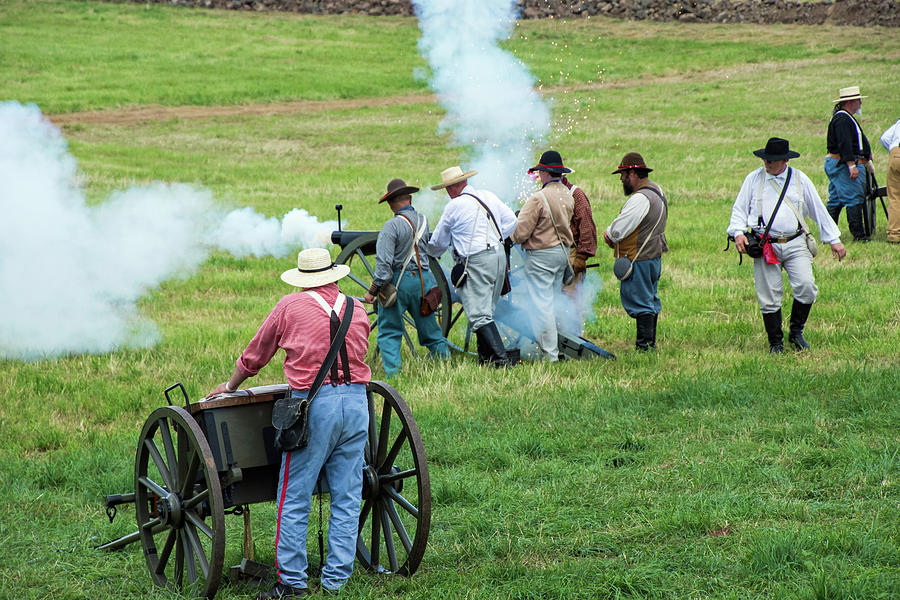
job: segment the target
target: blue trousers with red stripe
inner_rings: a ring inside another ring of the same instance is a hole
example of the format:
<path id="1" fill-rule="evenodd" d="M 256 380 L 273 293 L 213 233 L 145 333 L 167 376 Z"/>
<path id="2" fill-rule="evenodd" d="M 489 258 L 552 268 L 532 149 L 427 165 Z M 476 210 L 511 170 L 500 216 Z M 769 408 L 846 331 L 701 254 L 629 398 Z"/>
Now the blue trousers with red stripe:
<path id="1" fill-rule="evenodd" d="M 322 568 L 321 583 L 325 589 L 337 590 L 347 581 L 352 573 L 357 541 L 358 522 L 361 505 L 362 475 L 368 418 L 366 386 L 362 384 L 332 386 L 325 383 L 309 408 L 310 441 L 306 448 L 283 454 L 277 493 L 278 511 L 276 534 L 276 568 L 280 582 L 295 588 L 307 588 L 307 529 L 312 497 L 320 472 L 324 471 L 330 493 L 330 511 L 326 565 Z M 305 397 L 308 392 L 294 390 L 294 396 Z"/>

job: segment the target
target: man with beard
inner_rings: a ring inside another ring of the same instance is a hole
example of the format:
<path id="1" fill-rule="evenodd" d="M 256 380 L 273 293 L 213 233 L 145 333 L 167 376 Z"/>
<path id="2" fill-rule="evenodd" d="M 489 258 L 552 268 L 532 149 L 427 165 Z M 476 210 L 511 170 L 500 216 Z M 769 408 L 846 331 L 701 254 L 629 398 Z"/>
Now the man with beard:
<path id="1" fill-rule="evenodd" d="M 871 241 L 865 231 L 863 219 L 863 205 L 865 198 L 865 174 L 861 169 L 873 169 L 870 145 L 857 120 L 861 113 L 861 99 L 867 96 L 861 96 L 858 85 L 840 89 L 838 99 L 834 101 L 833 116 L 828 126 L 826 139 L 827 153 L 824 163 L 824 169 L 829 181 L 829 198 L 826 208 L 833 221 L 837 224 L 842 207 L 846 207 L 847 220 L 851 235 L 855 241 L 863 243 Z"/>
<path id="2" fill-rule="evenodd" d="M 667 200 L 660 186 L 647 177 L 650 171 L 640 153 L 630 152 L 623 157 L 619 166 L 612 174 L 619 174 L 624 193 L 628 199 L 618 215 L 604 232 L 604 239 L 608 246 L 614 249 L 616 260 L 615 274 L 620 280 L 620 296 L 623 307 L 629 316 L 636 320 L 636 350 L 648 351 L 656 349 L 656 332 L 661 303 L 658 293 L 658 283 L 661 272 L 661 255 L 668 250 L 665 235 L 668 209 Z"/>

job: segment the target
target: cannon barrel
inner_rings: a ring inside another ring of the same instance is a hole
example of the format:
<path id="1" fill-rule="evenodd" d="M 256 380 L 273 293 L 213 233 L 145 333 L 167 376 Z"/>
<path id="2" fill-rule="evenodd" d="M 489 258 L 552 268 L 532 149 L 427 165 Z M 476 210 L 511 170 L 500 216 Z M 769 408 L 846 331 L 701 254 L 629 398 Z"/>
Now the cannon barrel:
<path id="1" fill-rule="evenodd" d="M 377 231 L 361 231 L 339 230 L 333 230 L 331 236 L 331 240 L 333 244 L 339 245 L 342 249 L 346 247 L 359 237 L 364 235 L 377 234 Z M 375 242 L 374 238 L 371 242 L 364 245 L 360 248 L 365 255 L 373 255 L 375 252 Z"/>

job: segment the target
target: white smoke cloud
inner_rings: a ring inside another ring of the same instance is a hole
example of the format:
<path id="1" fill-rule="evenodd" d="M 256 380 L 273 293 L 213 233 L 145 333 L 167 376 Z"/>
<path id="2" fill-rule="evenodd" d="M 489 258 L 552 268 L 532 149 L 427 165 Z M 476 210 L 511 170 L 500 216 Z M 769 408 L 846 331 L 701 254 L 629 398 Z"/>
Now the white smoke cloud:
<path id="1" fill-rule="evenodd" d="M 186 184 L 155 183 L 114 193 L 99 206 L 86 206 L 84 191 L 79 186 L 76 162 L 59 130 L 44 119 L 37 106 L 6 102 L 0 104 L 0 212 L 4 217 L 3 234 L 0 238 L 0 357 L 28 360 L 74 353 L 95 353 L 113 351 L 121 347 L 148 347 L 160 339 L 155 324 L 140 315 L 135 305 L 142 296 L 169 278 L 191 274 L 216 246 L 241 257 L 249 254 L 285 256 L 301 247 L 326 246 L 333 222 L 319 223 L 305 211 L 296 209 L 282 219 L 266 218 L 247 208 L 228 213 L 216 204 L 210 190 Z"/>
<path id="2" fill-rule="evenodd" d="M 480 172 L 474 179 L 478 186 L 491 190 L 511 206 L 518 206 L 518 199 L 531 193 L 534 184 L 526 178 L 526 169 L 531 166 L 536 146 L 541 145 L 550 128 L 551 110 L 533 88 L 535 80 L 526 67 L 510 53 L 500 48 L 498 43 L 509 37 L 517 17 L 515 0 L 413 0 L 422 36 L 419 42 L 420 53 L 428 61 L 432 71 L 431 86 L 447 113 L 441 125 L 442 130 L 451 131 L 454 143 L 465 148 L 470 155 L 470 166 Z"/>
<path id="3" fill-rule="evenodd" d="M 219 225 L 212 233 L 209 239 L 210 243 L 238 257 L 272 255 L 278 257 L 285 256 L 298 247 L 326 247 L 330 242 L 331 231 L 337 229 L 337 221 L 320 222 L 304 209 L 294 209 L 285 215 L 282 220 L 272 217 L 268 218 L 247 207 L 234 210 L 224 217 Z"/>
<path id="4" fill-rule="evenodd" d="M 551 124 L 551 109 L 534 88 L 535 80 L 523 63 L 499 46 L 499 42 L 509 38 L 519 9 L 515 0 L 413 0 L 422 36 L 419 41 L 419 50 L 431 67 L 431 86 L 447 113 L 440 126 L 442 131 L 451 131 L 453 144 L 460 146 L 469 157 L 469 167 L 480 171 L 473 179 L 474 186 L 488 188 L 514 209 L 535 190 L 535 182 L 527 176 L 527 170 L 544 146 Z M 535 310 L 529 285 L 524 276 L 521 253 L 513 252 L 513 291 L 494 313 L 513 343 L 533 346 L 534 335 L 531 323 Z M 580 336 L 583 322 L 595 320 L 593 304 L 603 284 L 597 273 L 589 272 L 575 299 L 559 291 L 554 301 L 559 331 Z M 435 197 L 418 194 L 415 201 L 418 208 L 430 216 L 438 206 Z"/>

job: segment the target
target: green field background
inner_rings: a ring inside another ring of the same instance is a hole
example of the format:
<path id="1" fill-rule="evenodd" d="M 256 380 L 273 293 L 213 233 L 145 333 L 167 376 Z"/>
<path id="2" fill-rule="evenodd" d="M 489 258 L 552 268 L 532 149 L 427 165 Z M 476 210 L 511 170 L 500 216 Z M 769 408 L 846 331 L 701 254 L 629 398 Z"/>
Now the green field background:
<path id="1" fill-rule="evenodd" d="M 663 258 L 658 353 L 648 356 L 633 353 L 634 323 L 621 309 L 611 256 L 602 245 L 597 260 L 603 284 L 585 335 L 618 355 L 615 361 L 526 364 L 504 373 L 483 370 L 461 355 L 446 364 L 407 359 L 403 374 L 393 382 L 413 409 L 428 454 L 434 498 L 432 532 L 422 568 L 411 578 L 376 576 L 357 569 L 343 598 L 772 598 L 887 599 L 900 597 L 900 247 L 885 243 L 883 213 L 873 244 L 853 244 L 841 221 L 849 256 L 839 264 L 823 249 L 813 267 L 820 292 L 806 329 L 812 352 L 769 357 L 749 266 L 723 250 L 730 208 L 744 175 L 761 164 L 751 153 L 771 136 L 786 137 L 802 156 L 794 161 L 827 197 L 824 135 L 837 89 L 859 84 L 864 94 L 863 121 L 883 184 L 887 156 L 876 139 L 900 114 L 900 33 L 882 28 L 680 24 L 583 19 L 520 22 L 504 45 L 529 67 L 553 110 L 551 139 L 591 199 L 599 231 L 613 219 L 624 200 L 618 179 L 609 174 L 626 151 L 641 151 L 670 198 L 669 253 Z M 91 203 L 101 203 L 110 192 L 157 180 L 192 183 L 211 189 L 223 207 L 249 206 L 276 218 L 297 207 L 329 220 L 340 202 L 353 229 L 377 229 L 388 215 L 376 202 L 393 176 L 422 187 L 438 182 L 440 170 L 467 160 L 437 129 L 444 112 L 429 96 L 428 67 L 418 55 L 415 19 L 204 11 L 152 4 L 0 0 L 0 99 L 36 103 L 50 119 L 59 118 Z M 276 300 L 288 291 L 277 277 L 294 259 L 238 258 L 217 252 L 195 274 L 167 282 L 144 297 L 139 308 L 159 325 L 163 340 L 152 348 L 30 362 L 0 361 L 0 598 L 173 598 L 176 593 L 153 587 L 138 546 L 108 555 L 92 547 L 133 530 L 133 509 L 125 507 L 110 525 L 101 506 L 104 495 L 131 491 L 136 438 L 149 413 L 164 403 L 162 389 L 181 380 L 195 399 L 226 378 L 240 352 Z M 193 118 L 173 116 L 117 124 L 101 118 L 148 107 L 246 106 L 247 114 Z M 254 509 L 257 559 L 273 563 L 274 506 Z M 240 561 L 240 518 L 229 521 L 226 567 Z M 218 599 L 253 597 L 255 587 L 223 585 Z M 296 109 L 279 115 L 253 114 L 249 108 L 295 102 Z M 252 383 L 282 382 L 277 358 Z"/>

